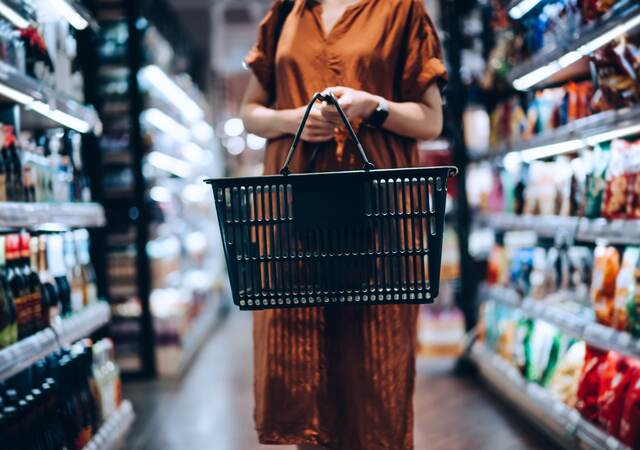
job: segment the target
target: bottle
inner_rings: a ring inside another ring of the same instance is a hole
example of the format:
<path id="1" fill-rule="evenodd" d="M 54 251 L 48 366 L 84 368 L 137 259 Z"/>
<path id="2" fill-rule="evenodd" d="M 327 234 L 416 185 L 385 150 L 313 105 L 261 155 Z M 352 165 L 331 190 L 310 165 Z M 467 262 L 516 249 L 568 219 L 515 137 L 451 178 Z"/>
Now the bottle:
<path id="1" fill-rule="evenodd" d="M 4 152 L 0 150 L 0 202 L 7 202 L 7 183 L 8 167 L 4 157 Z M 3 143 L 4 139 L 4 134 L 0 128 L 0 143 Z"/>
<path id="2" fill-rule="evenodd" d="M 20 255 L 20 262 L 22 274 L 26 283 L 28 294 L 28 298 L 27 302 L 30 320 L 30 328 L 32 333 L 40 331 L 45 328 L 42 325 L 42 315 L 41 296 L 39 278 L 37 274 L 32 269 L 32 263 L 30 251 L 30 242 L 31 238 L 29 234 L 24 232 L 19 235 Z"/>
<path id="3" fill-rule="evenodd" d="M 6 156 L 10 162 L 10 169 L 11 175 L 8 180 L 11 184 L 9 191 L 13 195 L 8 199 L 11 201 L 24 201 L 24 195 L 22 179 L 23 174 L 20 153 L 16 144 L 17 140 L 12 126 L 5 125 L 5 137 L 4 146 L 7 150 Z"/>
<path id="4" fill-rule="evenodd" d="M 29 295 L 28 286 L 21 272 L 20 265 L 20 237 L 16 234 L 11 234 L 6 236 L 6 277 L 12 292 L 16 308 L 17 323 L 18 329 L 18 340 L 32 335 L 29 302 Z"/>
<path id="5" fill-rule="evenodd" d="M 6 301 L 6 305 L 9 309 L 8 322 L 8 328 L 5 335 L 5 344 L 10 345 L 16 342 L 18 338 L 17 313 L 13 294 L 6 277 L 5 236 L 0 236 L 0 294 Z"/>
<path id="6" fill-rule="evenodd" d="M 74 236 L 73 232 L 64 233 L 64 259 L 71 290 L 71 300 L 72 308 L 74 312 L 80 311 L 84 306 L 83 284 L 82 273 L 80 266 L 76 258 L 75 246 L 74 241 Z"/>
<path id="7" fill-rule="evenodd" d="M 89 232 L 85 229 L 79 229 L 74 232 L 76 253 L 82 277 L 84 304 L 86 305 L 95 304 L 98 300 L 97 284 L 95 271 L 91 262 L 89 247 Z"/>
<path id="8" fill-rule="evenodd" d="M 43 235 L 38 238 L 38 262 L 37 271 L 39 276 L 42 289 L 43 304 L 45 304 L 48 309 L 48 316 L 44 319 L 49 325 L 60 313 L 61 308 L 59 296 L 55 281 L 49 270 L 47 250 L 47 236 Z M 45 312 L 43 309 L 43 315 Z"/>
<path id="9" fill-rule="evenodd" d="M 0 349 L 7 347 L 15 342 L 13 338 L 13 330 L 15 326 L 15 307 L 13 304 L 13 299 L 10 295 L 6 295 L 3 283 L 0 280 Z M 0 235 L 0 242 L 2 261 L 4 258 L 4 237 Z M 0 272 L 4 272 L 4 260 L 0 266 Z"/>
<path id="10" fill-rule="evenodd" d="M 82 450 L 88 443 L 93 435 L 94 413 L 95 411 L 93 402 L 83 366 L 83 361 L 82 352 L 72 356 L 73 386 L 73 393 L 79 406 L 80 417 L 80 429 L 75 442 L 75 450 Z"/>
<path id="11" fill-rule="evenodd" d="M 63 250 L 63 239 L 61 235 L 56 234 L 48 237 L 47 243 L 47 247 L 49 270 L 55 281 L 55 285 L 57 290 L 60 308 L 60 312 L 63 317 L 69 316 L 72 312 L 71 299 L 71 293 L 69 281 L 67 277 L 67 271 L 65 264 Z"/>
<path id="12" fill-rule="evenodd" d="M 38 325 L 38 329 L 42 330 L 46 328 L 50 325 L 50 304 L 51 300 L 47 291 L 41 281 L 39 271 L 41 264 L 40 265 L 39 248 L 39 238 L 34 236 L 29 239 L 30 279 L 30 283 L 33 288 L 36 289 L 37 294 L 33 295 L 38 299 L 38 304 L 35 318 Z"/>

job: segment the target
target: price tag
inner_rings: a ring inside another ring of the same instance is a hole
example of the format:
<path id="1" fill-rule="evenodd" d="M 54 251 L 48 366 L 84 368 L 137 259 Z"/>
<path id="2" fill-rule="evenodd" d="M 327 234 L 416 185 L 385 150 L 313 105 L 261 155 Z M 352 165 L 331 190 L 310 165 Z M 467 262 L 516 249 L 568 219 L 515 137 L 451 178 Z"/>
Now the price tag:
<path id="1" fill-rule="evenodd" d="M 604 326 L 599 324 L 590 324 L 585 327 L 584 333 L 584 337 L 586 341 L 597 347 L 604 349 L 608 349 L 611 343 L 612 338 L 615 332 L 615 330 L 609 327 Z"/>

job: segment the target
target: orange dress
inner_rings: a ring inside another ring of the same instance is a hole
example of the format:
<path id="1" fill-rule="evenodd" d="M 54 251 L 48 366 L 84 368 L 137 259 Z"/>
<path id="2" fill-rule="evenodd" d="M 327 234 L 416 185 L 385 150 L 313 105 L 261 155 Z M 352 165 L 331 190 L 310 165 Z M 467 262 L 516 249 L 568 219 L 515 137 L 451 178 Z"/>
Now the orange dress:
<path id="1" fill-rule="evenodd" d="M 321 445 L 340 450 L 413 450 L 413 396 L 415 376 L 417 306 L 382 305 L 378 306 L 342 306 L 268 310 L 254 313 L 255 419 L 260 442 L 264 444 L 302 444 Z M 431 83 L 446 79 L 439 41 L 421 0 L 362 0 L 349 6 L 327 36 L 323 26 L 321 4 L 312 0 L 297 0 L 285 23 L 274 55 L 278 11 L 282 0 L 278 0 L 261 23 L 258 40 L 245 61 L 274 100 L 276 110 L 305 106 L 314 93 L 331 86 L 345 86 L 369 92 L 393 101 L 419 101 Z M 382 130 L 361 127 L 358 135 L 372 162 L 379 168 L 407 167 L 418 165 L 416 141 Z M 348 141 L 342 155 L 337 153 L 334 141 L 322 145 L 314 166 L 315 171 L 358 169 L 362 164 L 353 143 Z M 265 174 L 278 174 L 293 138 L 288 136 L 268 141 L 265 158 Z M 304 170 L 314 145 L 304 143 L 296 153 L 290 166 L 293 173 Z"/>

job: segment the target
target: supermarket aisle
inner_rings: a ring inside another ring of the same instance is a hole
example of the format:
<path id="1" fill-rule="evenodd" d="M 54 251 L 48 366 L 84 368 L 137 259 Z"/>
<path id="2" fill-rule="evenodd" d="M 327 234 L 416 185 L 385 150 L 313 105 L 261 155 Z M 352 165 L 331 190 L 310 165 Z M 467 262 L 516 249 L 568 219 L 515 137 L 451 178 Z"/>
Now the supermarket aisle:
<path id="1" fill-rule="evenodd" d="M 256 442 L 252 418 L 251 325 L 250 316 L 234 312 L 225 325 L 209 340 L 189 373 L 180 386 L 171 383 L 129 386 L 128 394 L 138 404 L 145 403 L 144 410 L 138 409 L 139 416 L 147 416 L 152 409 L 157 410 L 146 434 L 139 429 L 131 437 L 127 450 L 274 450 L 285 447 L 259 446 Z M 438 376 L 419 373 L 416 397 L 416 450 L 549 449 L 550 444 L 520 422 L 502 405 L 473 380 L 447 376 Z"/>

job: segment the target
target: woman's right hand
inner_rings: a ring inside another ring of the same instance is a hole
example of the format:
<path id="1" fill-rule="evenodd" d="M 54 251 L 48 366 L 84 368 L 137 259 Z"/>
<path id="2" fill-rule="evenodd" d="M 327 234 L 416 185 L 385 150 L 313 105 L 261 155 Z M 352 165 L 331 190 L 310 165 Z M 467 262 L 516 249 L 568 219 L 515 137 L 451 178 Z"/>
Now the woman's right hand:
<path id="1" fill-rule="evenodd" d="M 335 125 L 322 116 L 322 108 L 318 105 L 314 105 L 310 113 L 302 133 L 301 138 L 303 141 L 315 143 L 330 141 L 334 136 Z M 306 106 L 288 111 L 289 134 L 295 134 L 304 116 L 306 110 Z"/>

